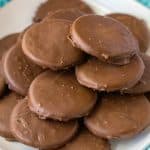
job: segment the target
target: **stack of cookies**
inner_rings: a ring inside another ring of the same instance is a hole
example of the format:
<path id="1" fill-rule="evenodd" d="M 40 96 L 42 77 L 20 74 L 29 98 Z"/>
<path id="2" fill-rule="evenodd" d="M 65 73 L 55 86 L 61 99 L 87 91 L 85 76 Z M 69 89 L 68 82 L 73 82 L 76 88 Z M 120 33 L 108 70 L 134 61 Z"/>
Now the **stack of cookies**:
<path id="1" fill-rule="evenodd" d="M 0 40 L 0 94 L 1 98 L 0 103 L 0 135 L 10 140 L 14 140 L 43 150 L 50 150 L 54 149 L 63 150 L 111 150 L 109 140 L 116 139 L 133 138 L 150 125 L 150 104 L 147 97 L 143 94 L 150 92 L 150 57 L 144 53 L 148 50 L 150 40 L 149 31 L 145 22 L 132 16 L 124 14 L 110 14 L 106 16 L 97 15 L 92 12 L 91 8 L 79 0 L 49 0 L 40 6 L 33 21 L 34 23 L 19 34 L 12 34 Z"/>

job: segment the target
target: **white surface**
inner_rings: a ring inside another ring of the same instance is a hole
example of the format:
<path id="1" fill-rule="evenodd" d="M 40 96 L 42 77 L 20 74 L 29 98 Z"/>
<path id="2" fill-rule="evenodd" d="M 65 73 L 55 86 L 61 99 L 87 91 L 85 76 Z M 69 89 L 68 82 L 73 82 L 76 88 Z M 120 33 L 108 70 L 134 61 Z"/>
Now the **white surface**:
<path id="1" fill-rule="evenodd" d="M 40 3 L 46 1 L 44 0 L 13 0 L 13 2 L 10 2 L 5 8 L 1 9 L 0 10 L 0 38 L 8 34 L 21 31 L 27 26 L 32 23 L 31 22 L 32 18 L 37 7 Z M 124 12 L 136 15 L 137 16 L 144 19 L 150 24 L 150 11 L 142 6 L 142 5 L 138 4 L 134 1 L 130 0 L 84 0 L 94 8 L 96 12 L 100 14 L 104 14 L 112 12 Z M 114 141 L 112 142 L 112 146 L 113 150 L 144 150 L 145 147 L 149 144 L 150 144 L 150 128 L 148 128 L 139 135 L 133 139 L 126 140 L 122 141 Z M 2 138 L 0 138 L 0 150 L 37 150 L 18 143 L 13 142 L 9 142 L 5 140 Z"/>
<path id="2" fill-rule="evenodd" d="M 119 12 L 128 13 L 144 19 L 150 25 L 150 10 L 139 3 L 138 3 L 134 0 L 95 0 L 93 1 L 98 2 L 96 3 L 100 5 L 98 6 L 102 6 L 106 8 L 111 11 L 115 12 Z"/>

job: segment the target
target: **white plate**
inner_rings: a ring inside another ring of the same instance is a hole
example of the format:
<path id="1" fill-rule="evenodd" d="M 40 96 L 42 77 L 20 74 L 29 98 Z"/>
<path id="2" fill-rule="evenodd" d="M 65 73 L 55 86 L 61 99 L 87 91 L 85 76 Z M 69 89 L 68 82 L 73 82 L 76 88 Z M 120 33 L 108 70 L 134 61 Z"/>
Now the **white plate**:
<path id="1" fill-rule="evenodd" d="M 31 24 L 36 8 L 38 7 L 40 3 L 46 1 L 44 0 L 12 0 L 8 5 L 1 9 L 0 10 L 0 38 L 11 33 L 18 32 L 22 31 L 24 28 Z M 146 20 L 149 25 L 150 25 L 150 10 L 144 7 L 133 0 L 127 0 L 123 1 L 119 0 L 83 0 L 85 1 L 92 6 L 92 7 L 96 12 L 100 14 L 104 14 L 112 12 L 124 12 L 128 13 L 133 14 Z M 133 139 L 126 140 L 120 141 L 115 141 L 111 142 L 112 144 L 112 149 L 115 150 L 144 150 L 149 144 L 150 146 L 150 127 L 144 131 L 136 137 Z M 2 138 L 0 138 L 0 150 L 36 150 L 38 149 L 31 148 L 22 144 L 17 143 L 13 142 L 9 142 Z"/>

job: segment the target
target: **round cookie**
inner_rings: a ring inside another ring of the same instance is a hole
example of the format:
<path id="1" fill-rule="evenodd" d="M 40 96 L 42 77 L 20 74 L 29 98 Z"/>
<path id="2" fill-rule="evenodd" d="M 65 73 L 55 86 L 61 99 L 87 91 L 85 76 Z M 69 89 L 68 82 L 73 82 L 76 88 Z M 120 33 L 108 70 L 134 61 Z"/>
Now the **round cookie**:
<path id="1" fill-rule="evenodd" d="M 0 67 L 1 65 L 2 61 L 1 63 L 3 55 L 14 45 L 16 44 L 19 34 L 20 33 L 13 33 L 15 34 L 11 34 L 1 39 L 0 40 Z M 0 69 L 0 73 L 3 78 L 4 74 L 3 76 L 3 70 L 1 66 Z"/>
<path id="2" fill-rule="evenodd" d="M 21 95 L 26 95 L 29 87 L 32 81 L 42 70 L 40 67 L 34 64 L 29 60 L 26 58 L 22 51 L 21 44 L 19 41 L 15 46 L 14 46 L 6 53 L 4 58 L 3 59 L 3 69 L 5 77 L 10 89 L 14 90 L 15 91 Z"/>
<path id="3" fill-rule="evenodd" d="M 52 19 L 64 19 L 68 20 L 73 21 L 79 17 L 85 14 L 86 13 L 84 13 L 81 11 L 77 9 L 73 8 L 74 9 L 61 9 L 56 11 L 52 11 L 48 13 L 48 15 L 44 18 L 43 22 L 44 21 Z"/>
<path id="4" fill-rule="evenodd" d="M 14 45 L 16 44 L 19 34 L 20 33 L 14 33 L 16 34 L 11 34 L 7 36 L 2 39 L 0 39 L 0 59 L 1 61 L 2 57 L 4 54 L 6 52 Z"/>
<path id="5" fill-rule="evenodd" d="M 14 45 L 16 44 L 19 34 L 20 33 L 13 33 L 15 34 L 11 34 L 1 39 L 0 40 L 0 96 L 2 95 L 6 86 L 5 85 L 5 81 L 3 73 L 2 64 L 1 65 L 2 61 L 1 63 L 3 55 Z"/>
<path id="6" fill-rule="evenodd" d="M 42 4 L 38 9 L 34 18 L 34 21 L 37 22 L 42 20 L 48 13 L 48 12 L 53 11 L 55 11 L 61 9 L 66 9 L 75 8 L 80 10 L 86 13 L 93 13 L 92 9 L 86 4 L 80 0 L 68 0 L 70 1 L 66 0 L 48 0 L 48 1 Z"/>
<path id="7" fill-rule="evenodd" d="M 150 92 L 150 56 L 149 56 L 145 54 L 141 54 L 141 56 L 145 65 L 144 75 L 143 73 L 142 77 L 138 83 L 134 86 L 128 89 L 123 91 L 125 93 L 134 94 L 138 94 L 142 93 L 141 94 L 143 93 Z"/>
<path id="8" fill-rule="evenodd" d="M 108 16 L 113 18 L 119 21 L 129 28 L 130 32 L 131 31 L 138 41 L 140 48 L 141 51 L 144 52 L 147 50 L 148 50 L 148 48 L 150 45 L 150 31 L 144 20 L 139 19 L 133 16 L 127 14 L 123 14 L 116 13 L 112 14 L 109 14 Z"/>
<path id="9" fill-rule="evenodd" d="M 85 15 L 87 16 L 82 16 L 75 20 L 71 26 L 70 37 L 74 46 L 80 48 L 87 53 L 96 57 L 103 61 L 114 64 L 121 65 L 127 64 L 130 62 L 130 58 L 134 55 L 139 51 L 139 47 L 137 42 L 135 38 L 131 32 L 123 25 L 119 22 L 114 19 L 107 17 L 96 15 Z"/>
<path id="10" fill-rule="evenodd" d="M 36 113 L 40 116 L 46 118 L 50 118 L 55 119 L 61 121 L 65 121 L 76 118 L 88 115 L 88 114 L 93 107 L 96 102 L 97 96 L 96 92 L 93 91 L 87 88 L 80 85 L 77 81 L 73 72 L 53 72 L 49 70 L 39 75 L 32 83 L 29 89 L 29 106 L 32 111 Z"/>
<path id="11" fill-rule="evenodd" d="M 99 59 L 93 58 L 89 59 L 86 63 L 76 67 L 76 74 L 78 82 L 83 85 L 87 87 L 95 89 L 101 91 L 105 91 L 109 92 L 111 91 L 122 90 L 130 88 L 134 86 L 141 78 L 143 74 L 144 70 L 144 64 L 142 60 L 139 56 L 134 56 L 129 64 L 121 66 L 117 66 L 112 64 L 108 64 L 98 60 Z"/>
<path id="12" fill-rule="evenodd" d="M 69 32 L 70 24 L 71 26 L 71 21 L 66 20 L 54 19 L 55 20 L 51 20 L 39 23 L 32 26 L 24 35 L 22 45 L 24 54 L 37 64 L 45 68 L 49 68 L 54 70 L 63 69 L 74 66 L 76 64 L 82 61 L 83 59 L 84 53 L 78 49 L 73 47 L 69 40 L 67 38 Z"/>
<path id="13" fill-rule="evenodd" d="M 137 95 L 133 96 L 127 95 L 111 94 L 113 95 L 107 95 L 103 97 L 102 96 L 102 101 L 100 102 L 99 103 L 91 115 L 86 118 L 85 119 L 85 124 L 92 133 L 98 136 L 103 137 L 108 139 L 121 138 L 129 138 L 134 136 L 150 125 L 150 104 L 147 98 L 143 95 Z"/>
<path id="14" fill-rule="evenodd" d="M 1 98 L 0 101 L 0 136 L 2 136 L 9 139 L 14 139 L 14 138 L 10 130 L 10 117 L 13 110 L 13 109 L 18 102 L 18 100 L 22 97 L 13 92 L 11 92 L 6 96 Z"/>
<path id="15" fill-rule="evenodd" d="M 76 121 L 71 121 L 66 123 L 54 121 L 52 120 L 43 120 L 39 119 L 36 115 L 29 110 L 26 99 L 19 102 L 14 109 L 11 116 L 11 120 L 10 124 L 11 126 L 11 130 L 16 139 L 21 142 L 28 145 L 42 149 L 55 148 L 56 148 L 63 145 L 69 140 L 73 137 L 76 132 L 78 128 L 78 122 Z"/>
<path id="16" fill-rule="evenodd" d="M 90 133 L 87 129 L 83 129 L 76 138 L 75 138 L 70 142 L 63 147 L 64 148 L 58 149 L 61 150 L 110 150 L 110 146 L 107 140 L 105 140 L 101 138 L 97 137 Z"/>

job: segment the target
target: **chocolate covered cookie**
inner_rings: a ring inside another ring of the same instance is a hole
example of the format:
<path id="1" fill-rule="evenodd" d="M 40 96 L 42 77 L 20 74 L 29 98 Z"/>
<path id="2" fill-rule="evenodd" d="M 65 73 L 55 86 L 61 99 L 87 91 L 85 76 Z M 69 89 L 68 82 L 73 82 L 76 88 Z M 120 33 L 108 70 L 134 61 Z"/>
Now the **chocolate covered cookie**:
<path id="1" fill-rule="evenodd" d="M 139 19 L 133 16 L 126 14 L 112 13 L 114 14 L 109 14 L 108 16 L 113 18 L 119 21 L 129 28 L 129 29 L 133 34 L 136 38 L 139 44 L 140 48 L 141 51 L 144 52 L 147 50 L 148 50 L 148 48 L 150 45 L 150 31 L 144 20 Z"/>
<path id="2" fill-rule="evenodd" d="M 87 129 L 83 129 L 76 138 L 75 138 L 70 142 L 63 147 L 64 148 L 62 148 L 58 150 L 110 150 L 110 146 L 107 140 L 105 140 L 99 137 L 95 136 L 88 131 Z"/>
<path id="3" fill-rule="evenodd" d="M 63 145 L 69 140 L 73 137 L 76 132 L 78 128 L 78 124 L 77 121 L 71 121 L 66 123 L 54 121 L 52 120 L 43 120 L 39 119 L 36 115 L 29 110 L 26 99 L 19 102 L 14 109 L 11 116 L 11 130 L 16 139 L 21 142 L 28 145 L 42 149 L 55 148 L 56 148 Z"/>
<path id="4" fill-rule="evenodd" d="M 128 95 L 117 95 L 111 94 L 113 95 L 108 95 L 104 96 L 95 109 L 86 119 L 85 117 L 85 124 L 92 133 L 98 136 L 103 137 L 108 139 L 121 138 L 129 138 L 134 136 L 150 125 L 150 104 L 147 98 L 143 95 L 130 96 Z"/>
<path id="5" fill-rule="evenodd" d="M 86 4 L 80 0 L 68 0 L 70 1 L 66 0 L 47 0 L 47 2 L 43 3 L 38 9 L 34 18 L 34 20 L 35 22 L 40 21 L 49 13 L 47 12 L 54 11 L 61 9 L 64 9 L 75 8 L 80 10 L 86 13 L 93 13 L 92 9 Z"/>
<path id="6" fill-rule="evenodd" d="M 21 43 L 19 42 L 9 50 L 5 55 L 3 59 L 3 69 L 5 77 L 10 89 L 11 89 L 14 91 L 15 91 L 21 95 L 26 95 L 29 87 L 32 81 L 42 70 L 41 68 L 33 63 L 28 59 L 26 57 L 23 53 L 22 50 Z"/>
<path id="7" fill-rule="evenodd" d="M 13 109 L 18 102 L 21 97 L 22 96 L 20 96 L 17 94 L 13 92 L 11 92 L 6 96 L 2 97 L 0 100 L 0 136 L 2 136 L 9 139 L 14 139 L 14 138 L 10 130 L 10 117 L 13 110 Z"/>
<path id="8" fill-rule="evenodd" d="M 0 67 L 2 64 L 1 65 L 2 62 L 2 58 L 5 53 L 14 45 L 16 44 L 19 34 L 20 33 L 15 33 L 13 34 L 7 35 L 7 36 L 1 39 L 0 40 Z M 1 77 L 5 76 L 3 74 L 3 70 L 1 66 L 0 69 L 0 73 Z"/>
<path id="9" fill-rule="evenodd" d="M 150 56 L 149 56 L 145 54 L 141 54 L 141 56 L 145 65 L 144 75 L 143 73 L 142 77 L 136 85 L 128 89 L 123 91 L 124 93 L 137 94 L 143 93 L 150 92 Z"/>
<path id="10" fill-rule="evenodd" d="M 119 22 L 109 17 L 107 17 L 96 15 L 85 15 L 87 16 L 82 16 L 75 20 L 71 26 L 70 37 L 74 46 L 79 48 L 83 50 L 85 52 L 98 58 L 103 61 L 114 64 L 122 65 L 127 64 L 129 63 L 132 56 L 136 54 L 139 50 L 139 47 L 137 42 L 135 38 L 132 33 L 128 30 L 128 28 Z"/>
<path id="11" fill-rule="evenodd" d="M 8 51 L 12 46 L 16 44 L 19 34 L 20 33 L 14 33 L 16 34 L 11 34 L 1 39 L 0 40 L 0 59 L 1 61 L 3 54 L 4 56 L 4 53 Z"/>
<path id="12" fill-rule="evenodd" d="M 39 75 L 32 83 L 29 90 L 29 106 L 32 111 L 36 113 L 40 116 L 46 118 L 51 118 L 56 120 L 65 121 L 72 119 L 77 118 L 88 115 L 91 110 L 96 102 L 97 94 L 93 91 L 79 84 L 76 79 L 74 73 L 70 72 L 53 72 L 49 70 Z"/>
<path id="13" fill-rule="evenodd" d="M 2 58 L 5 53 L 14 45 L 16 44 L 19 34 L 20 33 L 13 33 L 15 34 L 11 34 L 1 39 L 0 40 L 0 96 L 2 95 L 6 86 L 5 85 L 5 81 L 3 72 L 2 63 Z"/>
<path id="14" fill-rule="evenodd" d="M 54 70 L 64 69 L 73 66 L 78 63 L 82 61 L 84 56 L 84 53 L 78 49 L 73 47 L 69 41 L 67 37 L 69 32 L 70 24 L 71 26 L 71 21 L 66 20 L 54 19 L 53 20 L 45 21 L 34 25 L 24 34 L 22 45 L 24 54 L 34 62 L 39 65 L 45 68 L 50 68 Z"/>
<path id="15" fill-rule="evenodd" d="M 133 87 L 141 78 L 143 74 L 144 70 L 144 64 L 142 60 L 139 56 L 134 56 L 129 64 L 121 66 L 117 66 L 112 64 L 108 64 L 98 60 L 99 59 L 94 58 L 90 58 L 86 63 L 76 67 L 76 74 L 78 82 L 83 85 L 87 87 L 95 89 L 101 91 L 107 91 L 107 92 L 126 89 Z"/>
<path id="16" fill-rule="evenodd" d="M 52 11 L 48 13 L 48 14 L 44 19 L 44 21 L 52 19 L 64 19 L 68 20 L 73 21 L 79 17 L 85 14 L 85 13 L 77 9 L 73 8 L 71 9 L 61 9 L 56 11 Z"/>

